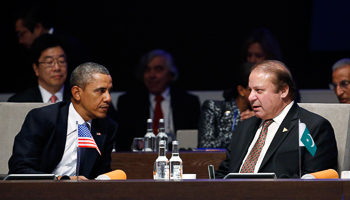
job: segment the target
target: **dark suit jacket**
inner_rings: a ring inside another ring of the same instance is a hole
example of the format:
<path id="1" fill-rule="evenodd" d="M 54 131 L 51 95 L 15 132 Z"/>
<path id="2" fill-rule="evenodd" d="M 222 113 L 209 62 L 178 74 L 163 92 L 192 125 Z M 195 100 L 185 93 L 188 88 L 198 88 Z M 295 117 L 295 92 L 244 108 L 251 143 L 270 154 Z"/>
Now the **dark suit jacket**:
<path id="1" fill-rule="evenodd" d="M 147 119 L 150 118 L 150 109 L 149 92 L 146 90 L 130 91 L 119 97 L 117 107 L 117 116 L 118 130 L 116 140 L 116 145 L 115 147 L 117 151 L 130 151 L 134 136 L 135 137 L 142 137 L 146 134 L 147 124 Z M 173 115 L 173 120 L 175 132 L 180 129 L 197 129 L 200 112 L 200 105 L 198 97 L 176 89 L 172 88 L 170 90 L 172 111 Z"/>
<path id="2" fill-rule="evenodd" d="M 8 102 L 43 102 L 42 96 L 38 85 L 35 85 L 21 92 L 15 94 L 8 99 Z M 67 101 L 70 100 L 71 96 L 70 86 L 65 85 L 63 95 L 63 101 Z"/>
<path id="3" fill-rule="evenodd" d="M 305 147 L 301 147 L 301 168 L 302 174 L 310 173 L 327 169 L 333 169 L 337 170 L 337 147 L 333 129 L 329 121 L 320 116 L 301 108 L 295 102 L 277 131 L 275 136 L 265 156 L 259 169 L 259 172 L 272 172 L 276 173 L 277 177 L 294 177 L 299 176 L 299 146 L 298 125 L 299 119 L 305 124 L 313 138 L 317 148 L 315 156 L 312 156 Z M 222 178 L 227 174 L 231 172 L 239 172 L 240 167 L 257 130 L 262 120 L 254 116 L 249 119 L 242 121 L 232 135 L 232 140 L 230 145 L 227 149 L 227 158 L 220 164 L 219 169 L 216 173 L 216 178 Z M 289 131 L 282 132 L 285 127 Z"/>
<path id="4" fill-rule="evenodd" d="M 70 101 L 63 101 L 45 107 L 34 109 L 28 113 L 21 129 L 15 139 L 12 156 L 9 161 L 9 173 L 29 174 L 42 173 L 52 173 L 61 160 L 64 152 L 66 142 L 68 113 Z M 95 149 L 89 148 L 84 149 L 85 156 L 81 158 L 80 171 L 79 175 L 83 175 L 88 178 L 94 178 L 101 174 L 111 171 L 110 165 L 111 161 L 111 153 L 117 126 L 115 122 L 107 116 L 105 119 L 94 119 L 92 122 L 91 132 L 94 139 L 101 152 L 102 156 Z M 96 133 L 102 133 L 98 136 Z"/>

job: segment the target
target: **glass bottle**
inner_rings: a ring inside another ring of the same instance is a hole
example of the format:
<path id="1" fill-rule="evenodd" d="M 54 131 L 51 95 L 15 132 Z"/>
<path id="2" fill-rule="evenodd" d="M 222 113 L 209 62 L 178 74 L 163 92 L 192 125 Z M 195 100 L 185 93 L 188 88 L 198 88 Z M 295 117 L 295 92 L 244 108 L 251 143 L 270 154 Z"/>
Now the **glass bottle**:
<path id="1" fill-rule="evenodd" d="M 162 140 L 166 141 L 165 142 L 165 149 L 167 152 L 168 148 L 168 144 L 167 146 L 168 138 L 168 137 L 166 133 L 165 132 L 164 119 L 159 119 L 159 131 L 156 137 L 156 150 L 160 149 L 159 148 L 159 142 Z"/>
<path id="2" fill-rule="evenodd" d="M 153 133 L 152 120 L 153 119 L 148 119 L 147 122 L 147 131 L 144 137 L 145 146 L 143 151 L 150 152 L 150 151 L 154 151 L 155 149 L 155 134 Z"/>
<path id="3" fill-rule="evenodd" d="M 166 141 L 162 140 L 159 143 L 159 155 L 157 159 L 156 160 L 155 164 L 156 170 L 155 179 L 160 180 L 169 180 L 169 162 L 167 158 L 166 159 L 165 142 Z"/>
<path id="4" fill-rule="evenodd" d="M 170 179 L 174 179 L 177 180 L 182 179 L 183 169 L 183 164 L 182 160 L 179 155 L 179 145 L 178 141 L 174 141 L 172 142 L 173 146 L 172 151 L 172 156 L 169 161 L 170 163 Z"/>

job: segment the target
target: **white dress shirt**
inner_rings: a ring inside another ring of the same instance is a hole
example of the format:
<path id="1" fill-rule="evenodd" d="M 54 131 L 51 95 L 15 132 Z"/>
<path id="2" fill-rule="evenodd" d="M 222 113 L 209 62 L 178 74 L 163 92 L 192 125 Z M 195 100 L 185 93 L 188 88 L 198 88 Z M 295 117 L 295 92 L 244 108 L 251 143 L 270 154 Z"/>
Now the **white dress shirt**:
<path id="1" fill-rule="evenodd" d="M 69 111 L 67 125 L 67 135 L 64 153 L 60 162 L 53 171 L 52 173 L 56 175 L 65 175 L 72 176 L 76 175 L 77 153 L 77 121 L 79 125 L 85 122 L 82 117 L 78 114 L 74 107 L 72 103 L 70 103 L 69 107 Z M 91 126 L 91 121 L 90 119 L 87 123 Z"/>
<path id="2" fill-rule="evenodd" d="M 39 89 L 42 96 L 43 102 L 44 103 L 51 103 L 50 97 L 51 99 L 52 94 L 46 90 L 41 86 L 39 84 Z M 63 86 L 58 92 L 54 94 L 57 98 L 56 102 L 64 101 L 63 100 L 63 96 L 64 88 L 64 84 Z"/>
<path id="3" fill-rule="evenodd" d="M 254 173 L 258 173 L 258 171 L 264 158 L 269 147 L 276 133 L 284 119 L 294 103 L 294 101 L 293 101 L 285 107 L 274 119 L 273 117 L 273 121 L 268 128 L 268 132 L 266 136 L 265 143 L 263 147 L 257 162 L 255 166 Z M 243 165 L 248 156 L 255 144 L 259 137 L 262 127 L 262 126 L 265 121 L 266 120 L 263 120 L 260 125 L 259 129 L 258 129 L 252 142 L 250 145 L 246 155 L 241 165 L 240 170 L 241 171 Z"/>
<path id="4" fill-rule="evenodd" d="M 162 95 L 164 99 L 161 103 L 162 113 L 163 111 L 163 116 L 165 124 L 165 132 L 172 137 L 174 137 L 174 132 L 173 117 L 172 113 L 171 100 L 170 89 L 169 87 L 160 95 Z M 150 92 L 149 99 L 151 103 L 150 108 L 150 115 L 153 120 L 154 117 L 154 112 L 156 104 L 156 102 L 155 97 L 157 96 L 151 93 Z"/>

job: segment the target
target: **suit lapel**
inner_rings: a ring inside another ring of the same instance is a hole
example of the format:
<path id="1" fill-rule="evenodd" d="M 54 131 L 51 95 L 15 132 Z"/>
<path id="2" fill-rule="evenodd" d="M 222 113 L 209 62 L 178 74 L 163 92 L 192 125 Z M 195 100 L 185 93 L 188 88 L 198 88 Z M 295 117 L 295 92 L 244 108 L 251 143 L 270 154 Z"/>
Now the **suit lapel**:
<path id="1" fill-rule="evenodd" d="M 252 118 L 248 120 L 255 120 L 250 124 L 246 124 L 242 125 L 242 124 L 237 127 L 237 130 L 240 128 L 238 127 L 245 127 L 242 129 L 244 130 L 234 131 L 233 135 L 232 136 L 232 141 L 242 141 L 231 147 L 231 164 L 233 165 L 232 169 L 238 172 L 245 156 L 246 156 L 248 150 L 250 145 L 252 142 L 257 130 L 259 127 L 261 123 L 261 119 L 260 118 L 252 117 Z"/>
<path id="2" fill-rule="evenodd" d="M 56 127 L 52 133 L 53 135 L 54 133 L 54 141 L 60 141 L 58 142 L 53 142 L 52 148 L 56 150 L 52 151 L 53 152 L 54 152 L 60 156 L 52 156 L 52 158 L 56 158 L 52 163 L 52 171 L 58 165 L 61 160 L 62 159 L 65 148 L 66 141 L 67 135 L 67 125 L 68 115 L 69 103 L 68 103 L 60 109 L 57 121 Z"/>
<path id="3" fill-rule="evenodd" d="M 268 149 L 260 167 L 260 169 L 268 162 L 271 157 L 279 147 L 283 141 L 293 130 L 293 129 L 297 128 L 296 123 L 297 123 L 298 105 L 294 102 L 293 106 L 287 114 L 282 123 L 276 133 Z"/>
<path id="4" fill-rule="evenodd" d="M 96 149 L 92 148 L 82 148 L 82 155 L 80 163 L 80 174 L 89 177 L 90 174 L 93 168 L 96 161 L 100 155 Z M 106 136 L 107 131 L 106 131 L 104 126 L 100 126 L 100 121 L 101 120 L 97 119 L 92 121 L 91 133 L 93 138 L 94 138 L 96 144 L 101 152 L 102 153 L 103 148 L 102 150 L 104 140 Z"/>
<path id="5" fill-rule="evenodd" d="M 40 91 L 39 86 L 35 86 L 33 92 L 34 90 L 35 95 L 33 95 L 34 101 L 35 102 L 43 102 L 43 99 Z M 46 103 L 45 101 L 44 103 Z"/>

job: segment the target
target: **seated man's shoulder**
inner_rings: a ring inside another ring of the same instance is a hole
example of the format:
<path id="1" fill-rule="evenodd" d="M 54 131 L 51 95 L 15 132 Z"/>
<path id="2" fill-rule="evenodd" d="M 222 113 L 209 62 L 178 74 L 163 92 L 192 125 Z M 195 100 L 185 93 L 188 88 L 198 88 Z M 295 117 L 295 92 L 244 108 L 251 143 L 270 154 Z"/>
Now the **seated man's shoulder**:
<path id="1" fill-rule="evenodd" d="M 33 115 L 37 115 L 39 113 L 46 114 L 48 116 L 56 116 L 56 114 L 60 112 L 63 107 L 66 107 L 67 110 L 67 112 L 69 107 L 70 101 L 63 101 L 61 102 L 50 104 L 46 106 L 41 107 L 32 109 L 29 113 Z"/>
<path id="2" fill-rule="evenodd" d="M 123 94 L 119 96 L 119 100 L 117 101 L 121 100 L 126 99 L 131 99 L 140 98 L 140 96 L 146 96 L 148 99 L 148 95 L 149 95 L 147 90 L 129 90 L 131 91 L 127 91 Z"/>
<path id="3" fill-rule="evenodd" d="M 102 118 L 98 119 L 102 121 L 100 122 L 107 124 L 109 126 L 117 126 L 117 125 L 116 121 L 111 118 L 111 117 L 107 115 L 105 118 Z"/>
<path id="4" fill-rule="evenodd" d="M 172 97 L 178 97 L 185 98 L 193 100 L 199 100 L 198 96 L 193 94 L 191 94 L 188 92 L 187 91 L 176 88 L 171 88 L 171 89 L 170 93 Z"/>
<path id="5" fill-rule="evenodd" d="M 8 102 L 39 102 L 43 101 L 41 99 L 40 91 L 38 87 L 39 86 L 33 86 L 27 89 L 17 93 L 11 96 L 8 100 Z"/>
<path id="6" fill-rule="evenodd" d="M 329 123 L 329 121 L 325 118 L 317 114 L 300 107 L 299 110 L 299 114 L 298 118 L 300 118 L 303 123 L 303 120 L 307 121 L 318 122 L 325 122 L 325 121 Z"/>

